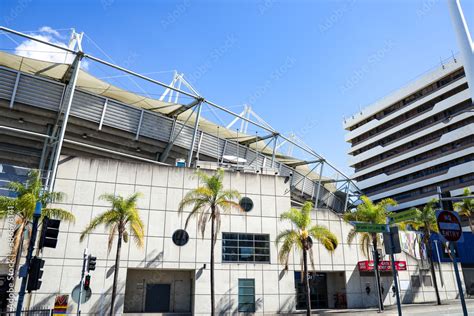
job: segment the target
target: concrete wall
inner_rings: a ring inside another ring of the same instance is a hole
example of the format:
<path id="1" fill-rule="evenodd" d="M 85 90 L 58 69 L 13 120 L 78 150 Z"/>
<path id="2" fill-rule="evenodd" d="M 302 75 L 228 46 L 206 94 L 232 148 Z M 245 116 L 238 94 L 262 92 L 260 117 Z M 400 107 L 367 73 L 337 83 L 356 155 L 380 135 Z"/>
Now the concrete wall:
<path id="1" fill-rule="evenodd" d="M 110 300 L 115 252 L 107 253 L 107 230 L 102 226 L 80 243 L 79 239 L 80 233 L 91 219 L 108 208 L 107 203 L 99 199 L 100 194 L 111 193 L 126 195 L 138 191 L 144 195 L 139 202 L 140 213 L 146 227 L 144 249 L 137 249 L 133 241 L 122 246 L 116 313 L 121 315 L 124 304 L 127 272 L 137 268 L 156 269 L 191 270 L 195 272 L 194 299 L 194 315 L 208 315 L 210 310 L 209 264 L 210 233 L 208 229 L 203 239 L 197 231 L 194 220 L 188 228 L 190 240 L 184 247 L 178 247 L 172 241 L 171 236 L 176 229 L 183 228 L 189 209 L 182 214 L 177 213 L 178 204 L 186 192 L 198 186 L 198 180 L 191 169 L 80 158 L 75 158 L 60 164 L 55 191 L 62 191 L 68 196 L 59 206 L 74 212 L 77 218 L 74 224 L 62 223 L 58 248 L 44 250 L 46 266 L 41 289 L 33 297 L 33 305 L 52 307 L 56 294 L 69 294 L 79 281 L 84 247 L 88 247 L 91 253 L 98 258 L 96 270 L 92 272 L 91 286 L 93 293 L 91 300 L 82 305 L 83 314 L 105 314 Z M 277 249 L 274 243 L 277 233 L 289 227 L 287 223 L 278 221 L 280 214 L 290 208 L 289 183 L 284 184 L 284 177 L 228 172 L 224 178 L 225 187 L 235 189 L 254 200 L 254 210 L 245 214 L 234 212 L 222 217 L 221 232 L 245 232 L 270 234 L 271 247 L 271 263 L 261 264 L 221 263 L 221 234 L 216 245 L 216 300 L 218 310 L 225 314 L 233 313 L 237 310 L 239 278 L 255 278 L 257 314 L 269 314 L 292 311 L 295 305 L 294 270 L 300 270 L 300 258 L 298 253 L 292 253 L 288 273 L 284 273 L 277 261 Z M 324 272 L 340 271 L 345 273 L 348 307 L 376 306 L 375 290 L 368 296 L 365 292 L 365 282 L 373 282 L 373 278 L 360 277 L 355 264 L 364 259 L 357 244 L 347 245 L 346 238 L 351 226 L 341 221 L 337 215 L 327 210 L 321 210 L 312 213 L 313 221 L 328 228 L 336 234 L 341 244 L 331 255 L 316 241 L 313 247 L 316 270 Z M 442 299 L 456 297 L 454 276 L 448 263 L 443 268 L 446 287 L 442 291 Z M 422 287 L 410 295 L 417 302 L 434 300 L 433 287 Z M 410 273 L 417 273 L 416 261 L 404 254 L 397 255 L 397 260 L 408 260 L 410 270 L 400 274 L 402 280 L 410 280 Z M 7 253 L 6 238 L 2 238 L 0 248 L 2 259 Z M 391 278 L 383 278 L 386 290 L 391 287 Z M 395 303 L 391 295 L 386 295 L 385 301 L 388 305 Z M 75 312 L 75 305 L 70 301 L 69 313 Z M 409 297 L 407 289 L 403 295 Z"/>

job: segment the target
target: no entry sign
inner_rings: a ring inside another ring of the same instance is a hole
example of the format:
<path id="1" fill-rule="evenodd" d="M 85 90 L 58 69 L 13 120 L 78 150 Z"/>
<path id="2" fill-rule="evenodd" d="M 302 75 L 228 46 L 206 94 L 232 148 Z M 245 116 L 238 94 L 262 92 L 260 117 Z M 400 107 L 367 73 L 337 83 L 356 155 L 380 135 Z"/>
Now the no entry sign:
<path id="1" fill-rule="evenodd" d="M 447 241 L 454 242 L 459 240 L 462 236 L 462 229 L 459 217 L 457 213 L 449 211 L 437 211 L 437 221 L 439 232 Z"/>

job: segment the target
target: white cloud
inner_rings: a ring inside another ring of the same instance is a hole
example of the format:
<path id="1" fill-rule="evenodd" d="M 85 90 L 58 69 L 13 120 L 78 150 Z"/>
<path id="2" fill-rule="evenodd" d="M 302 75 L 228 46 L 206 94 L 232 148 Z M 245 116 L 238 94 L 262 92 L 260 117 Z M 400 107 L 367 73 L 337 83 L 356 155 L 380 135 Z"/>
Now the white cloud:
<path id="1" fill-rule="evenodd" d="M 20 43 L 15 49 L 15 54 L 26 57 L 46 61 L 57 63 L 64 63 L 71 64 L 74 59 L 74 55 L 63 50 L 32 40 L 27 39 Z M 54 44 L 66 48 L 69 46 L 64 42 L 63 43 L 64 37 L 49 26 L 44 26 L 39 29 L 38 33 L 32 35 L 34 38 Z M 88 70 L 88 63 L 84 61 L 82 64 L 82 68 Z"/>

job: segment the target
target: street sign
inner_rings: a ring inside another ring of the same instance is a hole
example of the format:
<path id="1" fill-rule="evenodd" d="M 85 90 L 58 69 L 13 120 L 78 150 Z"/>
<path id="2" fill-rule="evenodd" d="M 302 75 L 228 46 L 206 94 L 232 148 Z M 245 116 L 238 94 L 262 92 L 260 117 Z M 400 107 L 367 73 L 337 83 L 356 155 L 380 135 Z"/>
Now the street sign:
<path id="1" fill-rule="evenodd" d="M 417 210 L 416 209 L 413 209 L 409 210 L 397 213 L 393 212 L 389 214 L 389 216 L 391 220 L 390 224 L 398 223 L 413 219 L 416 215 L 417 214 Z"/>
<path id="2" fill-rule="evenodd" d="M 92 292 L 90 288 L 86 290 L 83 289 L 83 291 L 81 297 L 81 303 L 85 303 L 91 298 L 92 294 Z M 76 285 L 73 290 L 71 294 L 72 299 L 77 303 L 78 303 L 79 299 L 80 285 Z"/>
<path id="3" fill-rule="evenodd" d="M 392 227 L 390 227 L 390 233 L 386 232 L 383 233 L 383 238 L 385 250 L 386 255 L 387 254 L 392 254 L 392 246 L 391 242 L 393 237 L 393 254 L 396 254 L 401 253 L 401 246 L 399 236 L 399 228 L 396 226 Z M 390 235 L 390 234 L 392 234 L 392 239 Z"/>
<path id="4" fill-rule="evenodd" d="M 355 225 L 355 230 L 358 232 L 365 232 L 378 233 L 382 233 L 387 231 L 387 225 L 383 224 L 374 224 L 368 223 L 356 222 Z"/>
<path id="5" fill-rule="evenodd" d="M 462 227 L 460 222 L 459 215 L 455 212 L 441 210 L 436 212 L 437 218 L 437 223 L 439 230 L 440 235 L 447 241 L 454 242 L 458 241 L 462 236 Z"/>

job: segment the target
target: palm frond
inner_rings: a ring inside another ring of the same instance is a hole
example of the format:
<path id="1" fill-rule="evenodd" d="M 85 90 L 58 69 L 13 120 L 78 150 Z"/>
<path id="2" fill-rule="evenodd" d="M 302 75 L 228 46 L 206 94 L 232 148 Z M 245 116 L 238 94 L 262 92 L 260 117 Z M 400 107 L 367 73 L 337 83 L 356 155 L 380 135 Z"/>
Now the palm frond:
<path id="1" fill-rule="evenodd" d="M 62 221 L 71 222 L 75 222 L 75 216 L 73 213 L 61 208 L 46 208 L 42 209 L 42 215 L 41 213 L 42 218 L 47 217 L 53 219 L 57 219 Z"/>
<path id="2" fill-rule="evenodd" d="M 312 237 L 319 241 L 327 250 L 331 252 L 335 250 L 336 249 L 338 245 L 338 241 L 336 235 L 331 232 L 330 230 L 323 226 L 319 225 L 313 225 L 308 231 L 311 237 Z"/>
<path id="3" fill-rule="evenodd" d="M 113 210 L 108 210 L 100 214 L 93 219 L 92 220 L 81 233 L 80 238 L 81 243 L 84 239 L 86 235 L 87 235 L 97 228 L 97 227 L 101 225 L 105 225 L 107 227 L 116 224 L 120 219 L 120 214 L 116 211 L 112 209 Z"/>

